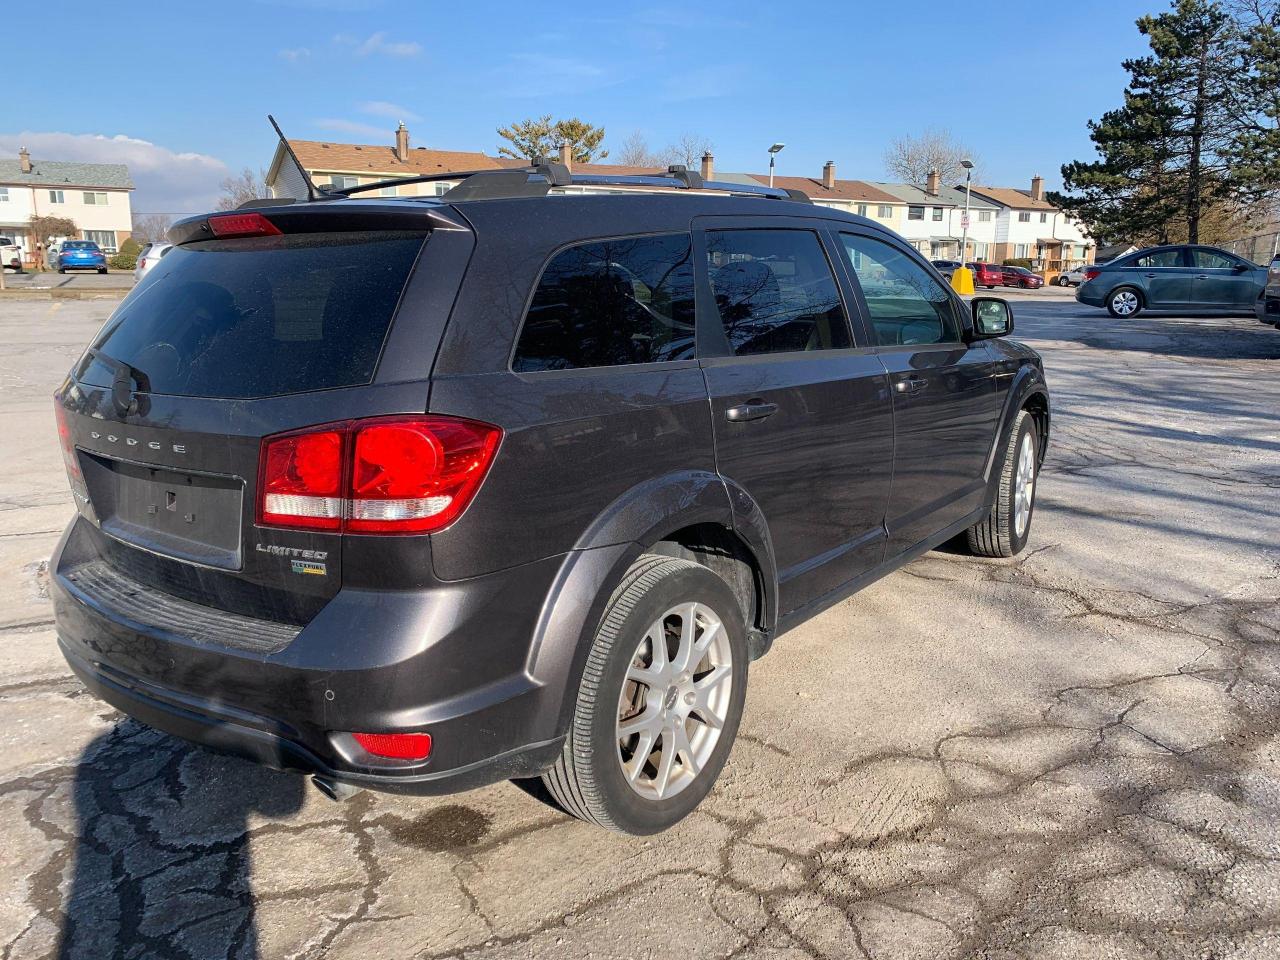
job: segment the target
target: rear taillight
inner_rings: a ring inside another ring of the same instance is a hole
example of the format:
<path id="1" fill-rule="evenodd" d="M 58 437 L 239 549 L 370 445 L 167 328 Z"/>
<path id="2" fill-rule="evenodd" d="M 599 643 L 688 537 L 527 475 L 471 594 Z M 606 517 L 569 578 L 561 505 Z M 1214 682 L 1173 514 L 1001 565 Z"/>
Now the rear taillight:
<path id="1" fill-rule="evenodd" d="M 55 399 L 55 414 L 60 445 L 65 467 L 70 478 L 74 480 L 82 479 L 81 473 L 77 459 L 74 442 L 66 417 L 65 410 L 61 402 Z"/>
<path id="2" fill-rule="evenodd" d="M 1084 272 L 1084 280 L 1087 282 L 1097 277 L 1101 271 L 1099 267 L 1088 267 Z"/>
<path id="3" fill-rule="evenodd" d="M 401 416 L 352 421 L 263 439 L 259 475 L 258 522 L 262 525 L 376 534 L 429 533 L 445 527 L 463 512 L 482 482 L 501 440 L 501 429 L 487 424 L 442 416 Z"/>
<path id="4" fill-rule="evenodd" d="M 424 733 L 403 733 L 399 734 L 379 733 L 352 733 L 352 737 L 360 747 L 369 753 L 382 758 L 405 760 L 423 760 L 429 757 L 432 746 L 431 734 Z"/>
<path id="5" fill-rule="evenodd" d="M 221 238 L 265 236 L 278 236 L 282 233 L 273 223 L 260 213 L 234 213 L 210 216 L 207 221 L 214 236 Z"/>

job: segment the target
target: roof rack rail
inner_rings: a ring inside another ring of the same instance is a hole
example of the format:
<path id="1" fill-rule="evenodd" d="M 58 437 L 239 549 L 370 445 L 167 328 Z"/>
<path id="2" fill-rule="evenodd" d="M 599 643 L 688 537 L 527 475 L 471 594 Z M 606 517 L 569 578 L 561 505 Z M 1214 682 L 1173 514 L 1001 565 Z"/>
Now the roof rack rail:
<path id="1" fill-rule="evenodd" d="M 703 189 L 704 182 L 700 174 L 689 171 L 684 164 L 673 164 L 668 166 L 667 175 L 679 182 L 687 189 Z"/>

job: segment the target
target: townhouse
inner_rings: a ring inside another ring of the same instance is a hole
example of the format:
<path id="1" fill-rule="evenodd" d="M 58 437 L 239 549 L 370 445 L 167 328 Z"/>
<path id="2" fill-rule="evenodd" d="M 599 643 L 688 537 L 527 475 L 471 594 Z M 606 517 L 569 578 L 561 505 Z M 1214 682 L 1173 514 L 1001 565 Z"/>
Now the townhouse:
<path id="1" fill-rule="evenodd" d="M 77 238 L 95 241 L 108 253 L 114 253 L 132 231 L 130 195 L 134 188 L 126 165 L 53 161 L 33 159 L 25 148 L 20 150 L 16 160 L 0 159 L 0 235 L 11 237 L 22 250 L 25 263 L 34 263 L 37 259 L 36 241 L 29 230 L 32 216 L 54 216 L 71 220 L 77 227 Z"/>
<path id="2" fill-rule="evenodd" d="M 835 162 L 827 161 L 819 177 L 774 176 L 774 186 L 803 192 L 814 202 L 862 216 L 898 232 L 928 259 L 959 259 L 964 232 L 965 190 L 943 185 L 937 173 L 920 185 L 838 179 Z M 1034 178 L 1031 192 L 1000 188 L 972 188 L 969 200 L 967 260 L 1001 261 L 1020 256 L 1031 260 L 1038 270 L 1055 272 L 1091 258 L 1092 244 L 1079 228 L 1043 198 L 1043 180 Z M 446 151 L 413 146 L 404 123 L 395 130 L 393 145 L 365 145 L 299 140 L 288 141 L 300 165 L 317 185 L 347 188 L 393 178 L 523 166 L 525 162 L 472 151 Z M 278 144 L 265 180 L 274 197 L 305 197 L 304 178 L 282 145 Z M 566 146 L 558 158 L 577 174 L 606 176 L 663 174 L 663 168 L 571 163 Z M 700 173 L 704 180 L 767 186 L 768 175 L 716 171 L 714 158 L 709 152 L 701 158 Z M 379 193 L 385 196 L 443 195 L 458 181 L 446 180 L 384 188 Z M 587 192 L 608 188 L 580 183 L 571 189 Z"/>

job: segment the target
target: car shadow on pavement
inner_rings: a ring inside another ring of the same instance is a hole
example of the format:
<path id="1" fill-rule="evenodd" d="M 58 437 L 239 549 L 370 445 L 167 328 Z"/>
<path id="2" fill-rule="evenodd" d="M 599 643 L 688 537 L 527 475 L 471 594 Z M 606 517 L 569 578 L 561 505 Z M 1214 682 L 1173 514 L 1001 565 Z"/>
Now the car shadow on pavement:
<path id="1" fill-rule="evenodd" d="M 56 954 L 61 960 L 99 960 L 110 957 L 188 957 L 254 959 L 260 956 L 250 875 L 249 841 L 255 825 L 270 831 L 270 820 L 291 816 L 303 806 L 305 779 L 192 746 L 126 718 L 92 741 L 81 755 L 72 787 L 76 822 L 67 847 L 73 867 Z M 65 857 L 53 866 L 65 872 Z"/>

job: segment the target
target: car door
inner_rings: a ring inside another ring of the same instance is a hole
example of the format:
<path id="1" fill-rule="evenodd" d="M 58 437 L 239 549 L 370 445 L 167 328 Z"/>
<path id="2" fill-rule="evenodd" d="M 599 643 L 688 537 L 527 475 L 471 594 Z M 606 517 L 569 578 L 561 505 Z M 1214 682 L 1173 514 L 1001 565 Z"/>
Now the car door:
<path id="1" fill-rule="evenodd" d="M 1195 267 L 1193 285 L 1193 301 L 1198 306 L 1220 309 L 1252 309 L 1259 294 L 1259 285 L 1256 277 L 1257 267 L 1248 264 L 1243 260 L 1214 249 L 1196 247 L 1190 249 L 1192 267 Z"/>
<path id="2" fill-rule="evenodd" d="M 1136 255 L 1131 264 L 1127 264 L 1122 272 L 1124 280 L 1130 281 L 1143 291 L 1145 306 L 1150 309 L 1176 309 L 1189 307 L 1192 302 L 1192 284 L 1193 272 L 1187 260 L 1187 250 L 1183 247 L 1159 248 L 1144 254 Z"/>
<path id="3" fill-rule="evenodd" d="M 985 341 L 966 342 L 961 301 L 936 281 L 909 248 L 884 235 L 854 229 L 840 234 L 841 247 L 877 344 L 877 352 L 889 375 L 894 409 L 895 448 L 893 484 L 887 512 L 888 557 L 899 555 L 960 521 L 984 504 L 987 487 L 985 471 L 1001 412 L 997 388 L 997 358 Z"/>
<path id="4" fill-rule="evenodd" d="M 879 564 L 885 551 L 884 517 L 892 477 L 893 428 L 888 376 L 870 344 L 854 339 L 847 306 L 848 288 L 841 285 L 832 267 L 837 254 L 821 220 L 740 217 L 695 219 L 695 254 L 698 270 L 698 349 L 711 404 L 718 471 L 733 488 L 741 488 L 763 515 L 771 537 L 779 579 L 780 612 L 785 614 L 823 596 Z"/>

